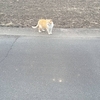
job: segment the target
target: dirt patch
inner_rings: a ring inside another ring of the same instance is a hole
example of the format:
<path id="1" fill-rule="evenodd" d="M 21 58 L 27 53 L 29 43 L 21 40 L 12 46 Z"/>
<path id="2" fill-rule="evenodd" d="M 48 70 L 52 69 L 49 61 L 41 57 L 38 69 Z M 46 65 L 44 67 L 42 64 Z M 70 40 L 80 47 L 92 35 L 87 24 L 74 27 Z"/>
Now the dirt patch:
<path id="1" fill-rule="evenodd" d="M 43 18 L 49 18 L 53 19 L 54 23 L 55 23 L 55 27 L 60 28 L 95 28 L 100 28 L 100 0 L 65 0 L 0 0 L 0 26 L 9 26 L 26 27 L 30 27 L 37 24 L 38 19 Z"/>

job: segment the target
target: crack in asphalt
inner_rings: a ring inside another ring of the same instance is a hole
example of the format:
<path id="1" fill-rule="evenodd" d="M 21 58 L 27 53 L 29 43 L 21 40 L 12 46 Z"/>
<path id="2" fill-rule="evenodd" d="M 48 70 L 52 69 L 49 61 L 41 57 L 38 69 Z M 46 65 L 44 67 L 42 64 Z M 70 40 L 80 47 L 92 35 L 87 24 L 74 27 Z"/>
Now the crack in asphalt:
<path id="1" fill-rule="evenodd" d="M 16 37 L 14 41 L 7 52 L 5 56 L 0 62 L 1 63 L 7 58 L 12 48 L 18 39 L 20 37 L 17 37 L 17 39 Z"/>

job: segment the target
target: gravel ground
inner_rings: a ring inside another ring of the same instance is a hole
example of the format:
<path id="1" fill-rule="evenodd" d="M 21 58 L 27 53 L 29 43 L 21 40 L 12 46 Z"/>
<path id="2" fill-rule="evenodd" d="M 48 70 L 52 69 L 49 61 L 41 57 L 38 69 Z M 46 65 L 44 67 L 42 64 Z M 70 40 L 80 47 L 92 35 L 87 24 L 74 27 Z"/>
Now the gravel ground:
<path id="1" fill-rule="evenodd" d="M 37 24 L 38 19 L 43 18 L 49 18 L 53 19 L 55 26 L 55 27 L 60 28 L 100 28 L 100 0 L 0 0 L 0 26 L 8 26 L 25 27 L 30 27 Z"/>

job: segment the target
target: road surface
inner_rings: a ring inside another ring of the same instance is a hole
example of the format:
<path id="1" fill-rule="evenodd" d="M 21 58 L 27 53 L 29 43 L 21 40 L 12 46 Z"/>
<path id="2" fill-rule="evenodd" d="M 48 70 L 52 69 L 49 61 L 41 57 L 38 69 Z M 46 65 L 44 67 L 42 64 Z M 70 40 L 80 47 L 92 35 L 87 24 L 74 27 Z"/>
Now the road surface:
<path id="1" fill-rule="evenodd" d="M 0 31 L 0 100 L 100 100 L 100 44 L 99 31 L 98 29 L 90 30 L 79 29 L 70 30 L 72 29 L 67 30 L 67 34 L 65 30 L 61 30 L 58 32 L 59 30 L 54 30 L 54 31 L 53 35 L 48 35 L 45 33 L 41 33 L 33 32 L 35 31 L 30 29 L 8 28 L 1 28 Z M 84 35 L 82 35 L 83 33 L 84 31 Z M 94 34 L 93 32 L 95 32 L 95 36 Z"/>

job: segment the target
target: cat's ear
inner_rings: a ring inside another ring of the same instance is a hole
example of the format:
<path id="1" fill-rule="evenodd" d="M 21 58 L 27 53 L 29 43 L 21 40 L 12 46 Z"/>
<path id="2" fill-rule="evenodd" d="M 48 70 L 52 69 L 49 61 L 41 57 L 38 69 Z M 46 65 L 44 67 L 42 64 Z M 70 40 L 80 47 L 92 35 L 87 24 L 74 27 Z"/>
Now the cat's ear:
<path id="1" fill-rule="evenodd" d="M 50 21 L 53 21 L 51 18 Z"/>
<path id="2" fill-rule="evenodd" d="M 53 22 L 53 20 L 51 19 L 48 20 L 51 22 Z"/>

